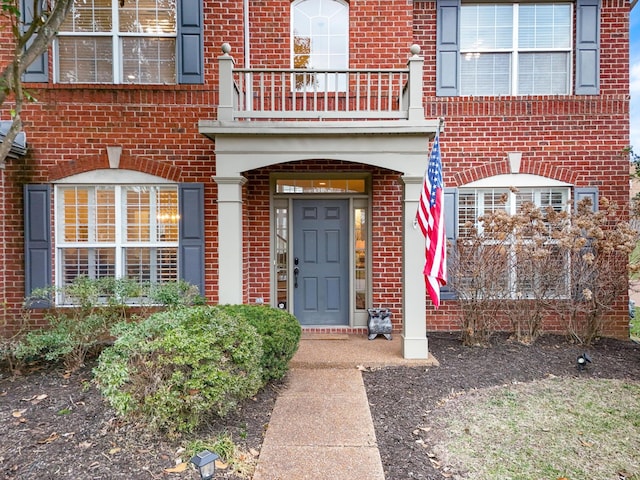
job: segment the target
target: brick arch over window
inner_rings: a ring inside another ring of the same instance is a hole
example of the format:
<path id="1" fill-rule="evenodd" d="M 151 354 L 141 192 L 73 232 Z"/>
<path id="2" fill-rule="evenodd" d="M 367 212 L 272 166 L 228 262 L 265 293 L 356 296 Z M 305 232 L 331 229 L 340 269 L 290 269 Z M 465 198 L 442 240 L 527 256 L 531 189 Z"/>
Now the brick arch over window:
<path id="1" fill-rule="evenodd" d="M 445 180 L 447 187 L 455 187 L 468 184 L 481 179 L 511 173 L 508 158 L 498 162 L 490 162 L 459 172 Z M 575 185 L 580 174 L 577 172 L 569 169 L 556 166 L 548 162 L 542 162 L 538 160 L 528 160 L 523 158 L 519 173 L 536 175 Z"/>
<path id="2" fill-rule="evenodd" d="M 163 178 L 170 181 L 178 182 L 182 175 L 181 169 L 175 166 L 142 157 L 134 156 L 122 153 L 119 164 L 119 168 L 148 174 Z M 74 175 L 101 169 L 110 169 L 108 154 L 106 152 L 101 155 L 93 156 L 77 160 L 62 162 L 52 167 L 48 173 L 48 181 L 51 182 Z"/>

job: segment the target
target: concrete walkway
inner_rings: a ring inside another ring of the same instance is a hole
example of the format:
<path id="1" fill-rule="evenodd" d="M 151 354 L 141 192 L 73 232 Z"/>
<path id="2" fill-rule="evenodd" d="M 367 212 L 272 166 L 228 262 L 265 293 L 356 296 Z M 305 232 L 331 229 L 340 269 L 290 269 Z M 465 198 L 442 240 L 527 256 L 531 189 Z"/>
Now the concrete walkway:
<path id="1" fill-rule="evenodd" d="M 292 360 L 286 388 L 277 399 L 262 447 L 253 480 L 332 480 L 346 478 L 350 480 L 385 480 L 367 397 L 360 368 L 400 365 L 438 365 L 433 357 L 426 360 L 406 360 L 402 358 L 400 336 L 396 335 L 390 342 L 381 336 L 369 342 L 366 335 L 341 335 L 303 334 L 298 351 Z"/>

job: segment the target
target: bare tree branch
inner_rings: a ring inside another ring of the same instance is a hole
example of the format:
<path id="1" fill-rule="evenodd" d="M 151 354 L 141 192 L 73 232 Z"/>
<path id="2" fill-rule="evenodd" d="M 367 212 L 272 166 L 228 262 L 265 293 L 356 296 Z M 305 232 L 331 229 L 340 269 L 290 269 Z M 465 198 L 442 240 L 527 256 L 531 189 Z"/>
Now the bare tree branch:
<path id="1" fill-rule="evenodd" d="M 18 8 L 18 0 L 11 11 L 14 11 L 13 16 L 9 13 L 12 31 L 14 38 L 15 46 L 14 57 L 5 67 L 0 76 L 0 105 L 4 104 L 9 99 L 15 103 L 12 110 L 13 123 L 0 145 L 0 163 L 4 162 L 11 149 L 13 143 L 22 128 L 21 113 L 25 98 L 21 77 L 33 62 L 46 51 L 74 4 L 74 0 L 59 0 L 50 3 L 39 0 L 33 0 L 32 9 L 34 16 L 30 25 L 25 30 L 24 25 L 25 12 L 20 12 Z"/>

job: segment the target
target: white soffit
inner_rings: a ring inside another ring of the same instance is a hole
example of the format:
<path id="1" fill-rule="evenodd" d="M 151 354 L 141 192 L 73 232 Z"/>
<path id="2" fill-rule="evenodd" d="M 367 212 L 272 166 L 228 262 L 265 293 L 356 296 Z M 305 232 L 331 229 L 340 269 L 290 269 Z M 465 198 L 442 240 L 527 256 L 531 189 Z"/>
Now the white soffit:
<path id="1" fill-rule="evenodd" d="M 488 188 L 516 187 L 569 187 L 573 185 L 546 177 L 530 174 L 504 174 L 485 178 L 460 186 L 463 187 Z M 445 183 L 446 186 L 446 178 Z"/>

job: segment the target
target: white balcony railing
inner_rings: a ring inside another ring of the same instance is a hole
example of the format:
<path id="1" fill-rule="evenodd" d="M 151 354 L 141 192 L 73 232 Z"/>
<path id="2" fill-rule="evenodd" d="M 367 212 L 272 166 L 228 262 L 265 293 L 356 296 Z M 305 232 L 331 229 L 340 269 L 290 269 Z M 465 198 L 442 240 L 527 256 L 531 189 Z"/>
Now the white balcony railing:
<path id="1" fill-rule="evenodd" d="M 229 55 L 231 48 L 226 43 L 222 47 L 223 53 L 219 58 L 219 92 L 218 121 L 233 121 L 251 119 L 274 120 L 322 120 L 326 119 L 347 120 L 353 119 L 366 120 L 424 120 L 424 112 L 422 104 L 423 72 L 423 59 L 419 55 L 419 47 L 414 45 L 406 69 L 354 69 L 332 70 L 246 68 L 235 68 L 233 58 Z"/>

